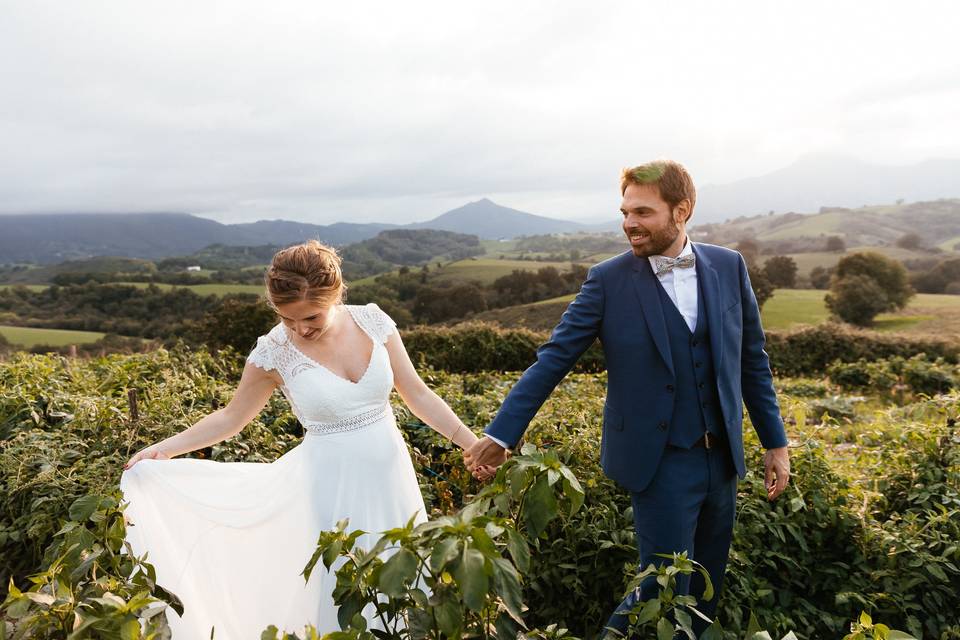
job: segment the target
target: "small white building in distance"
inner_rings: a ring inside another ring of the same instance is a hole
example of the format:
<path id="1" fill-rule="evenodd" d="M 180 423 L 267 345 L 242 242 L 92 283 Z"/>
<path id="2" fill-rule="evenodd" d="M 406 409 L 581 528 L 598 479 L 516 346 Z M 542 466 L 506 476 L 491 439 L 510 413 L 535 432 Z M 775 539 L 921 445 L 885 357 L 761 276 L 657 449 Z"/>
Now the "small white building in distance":
<path id="1" fill-rule="evenodd" d="M 186 271 L 201 271 L 201 266 L 197 265 L 193 265 L 186 268 Z"/>

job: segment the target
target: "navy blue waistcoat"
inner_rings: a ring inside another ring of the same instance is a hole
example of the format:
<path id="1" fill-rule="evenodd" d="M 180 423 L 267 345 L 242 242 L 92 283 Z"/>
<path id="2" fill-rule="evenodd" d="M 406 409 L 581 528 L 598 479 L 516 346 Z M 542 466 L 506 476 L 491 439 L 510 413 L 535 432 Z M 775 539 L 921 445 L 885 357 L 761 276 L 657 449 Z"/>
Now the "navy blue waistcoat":
<path id="1" fill-rule="evenodd" d="M 692 333 L 682 314 L 657 280 L 657 289 L 662 303 L 676 379 L 674 385 L 675 403 L 668 438 L 668 444 L 685 448 L 689 448 L 707 431 L 719 436 L 724 433 L 724 422 L 718 399 L 716 374 L 714 369 L 706 310 L 703 303 L 704 298 L 698 277 L 698 302 L 697 323 Z"/>

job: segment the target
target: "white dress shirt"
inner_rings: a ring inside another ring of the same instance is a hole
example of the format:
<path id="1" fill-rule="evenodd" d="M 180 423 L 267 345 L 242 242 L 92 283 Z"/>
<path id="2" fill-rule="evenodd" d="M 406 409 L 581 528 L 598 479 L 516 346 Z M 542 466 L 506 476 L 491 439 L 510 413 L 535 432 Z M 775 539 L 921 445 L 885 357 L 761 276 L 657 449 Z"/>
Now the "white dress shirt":
<path id="1" fill-rule="evenodd" d="M 698 313 L 698 292 L 696 268 L 676 268 L 657 276 L 665 291 L 684 318 L 691 332 L 695 330 Z M 687 237 L 684 247 L 677 257 L 685 256 L 693 253 L 691 243 Z M 504 448 L 508 448 L 506 443 L 488 434 L 485 436 Z M 654 274 L 656 273 L 655 256 L 647 256 Z"/>
<path id="2" fill-rule="evenodd" d="M 685 320 L 691 332 L 696 328 L 698 309 L 698 292 L 696 267 L 690 268 L 675 268 L 657 277 L 665 291 Z M 684 246 L 677 258 L 682 257 L 693 253 L 691 244 L 688 237 Z M 656 256 L 649 256 L 648 260 L 654 273 L 656 273 Z"/>

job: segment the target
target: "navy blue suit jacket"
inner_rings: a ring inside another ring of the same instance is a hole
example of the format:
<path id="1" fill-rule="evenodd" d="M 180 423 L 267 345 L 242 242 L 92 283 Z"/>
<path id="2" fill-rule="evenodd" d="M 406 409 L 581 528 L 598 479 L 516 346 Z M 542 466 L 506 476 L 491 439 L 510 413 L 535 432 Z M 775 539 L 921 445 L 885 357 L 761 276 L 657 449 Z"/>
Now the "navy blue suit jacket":
<path id="1" fill-rule="evenodd" d="M 666 388 L 675 381 L 664 312 L 657 290 L 658 283 L 647 258 L 637 257 L 629 251 L 593 266 L 575 299 L 568 307 L 548 341 L 538 349 L 537 358 L 511 390 L 486 433 L 515 446 L 547 397 L 595 339 L 601 340 L 608 373 L 607 394 L 604 406 L 601 464 L 606 475 L 632 491 L 642 491 L 651 481 L 667 442 L 675 395 Z M 692 243 L 708 322 L 719 398 L 734 465 L 742 478 L 745 472 L 742 426 L 744 402 L 763 446 L 768 449 L 788 444 L 772 380 L 758 306 L 740 253 L 718 246 Z"/>

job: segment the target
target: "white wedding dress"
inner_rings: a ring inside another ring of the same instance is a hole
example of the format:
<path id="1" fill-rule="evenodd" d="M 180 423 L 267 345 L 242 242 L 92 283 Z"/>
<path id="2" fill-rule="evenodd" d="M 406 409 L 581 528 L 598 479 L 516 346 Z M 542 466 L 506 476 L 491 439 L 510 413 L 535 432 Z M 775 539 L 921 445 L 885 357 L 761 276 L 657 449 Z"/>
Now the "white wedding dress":
<path id="1" fill-rule="evenodd" d="M 291 341 L 282 323 L 260 338 L 246 361 L 266 370 L 277 370 L 284 383 L 281 389 L 307 433 L 301 443 L 272 463 L 224 463 L 197 459 L 143 460 L 124 473 L 120 483 L 127 505 L 127 538 L 137 556 L 145 553 L 156 568 L 158 583 L 179 596 L 186 608 L 182 617 L 167 609 L 174 640 L 207 640 L 214 628 L 216 640 L 259 638 L 261 631 L 271 624 L 294 633 L 313 623 L 322 633 L 339 630 L 332 594 L 337 578 L 319 562 L 308 582 L 300 575 L 314 550 L 320 531 L 333 529 L 339 519 L 350 518 L 349 530 L 362 529 L 370 534 L 360 538 L 357 545 L 369 549 L 384 530 L 404 525 L 412 516 L 425 521 L 425 508 L 406 445 L 396 425 L 388 399 L 394 381 L 385 342 L 396 326 L 376 304 L 345 307 L 374 344 L 367 370 L 356 383 L 338 376 L 301 352 Z"/>

